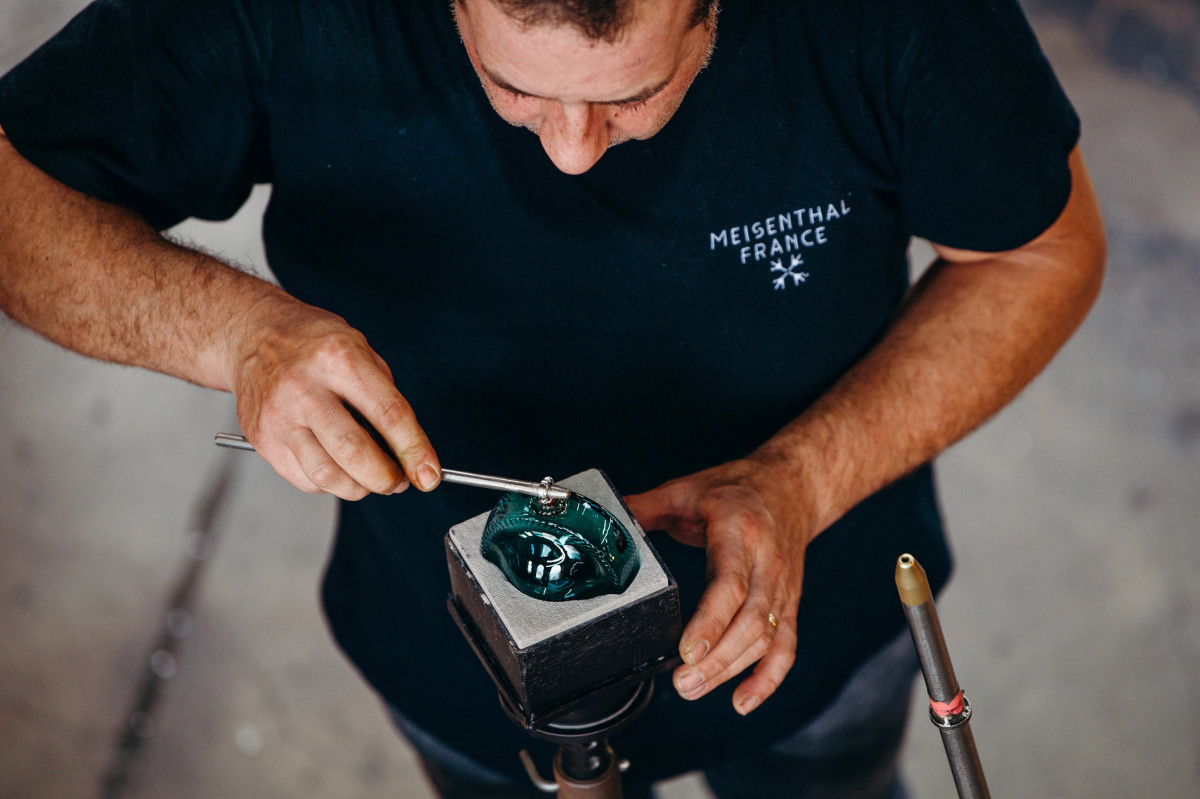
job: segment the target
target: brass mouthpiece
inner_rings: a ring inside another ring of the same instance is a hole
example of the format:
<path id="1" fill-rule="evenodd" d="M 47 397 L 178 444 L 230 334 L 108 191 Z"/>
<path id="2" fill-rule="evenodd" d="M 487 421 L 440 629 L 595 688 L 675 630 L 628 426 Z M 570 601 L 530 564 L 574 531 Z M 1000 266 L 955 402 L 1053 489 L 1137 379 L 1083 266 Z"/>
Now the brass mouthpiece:
<path id="1" fill-rule="evenodd" d="M 905 605 L 912 607 L 920 606 L 931 600 L 932 596 L 927 577 L 923 569 L 914 557 L 910 554 L 905 553 L 898 558 L 895 574 L 895 580 L 901 601 Z"/>

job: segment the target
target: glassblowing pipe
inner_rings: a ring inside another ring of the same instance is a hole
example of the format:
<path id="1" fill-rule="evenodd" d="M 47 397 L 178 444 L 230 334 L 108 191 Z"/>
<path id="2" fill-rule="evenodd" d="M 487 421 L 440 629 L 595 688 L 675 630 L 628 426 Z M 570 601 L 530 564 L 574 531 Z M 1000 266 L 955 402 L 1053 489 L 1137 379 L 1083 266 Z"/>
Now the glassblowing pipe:
<path id="1" fill-rule="evenodd" d="M 895 572 L 895 581 L 920 661 L 930 701 L 930 718 L 940 732 L 960 799 L 991 799 L 969 724 L 972 712 L 969 703 L 958 684 L 944 639 L 925 572 L 912 555 L 904 554 L 898 560 Z"/>

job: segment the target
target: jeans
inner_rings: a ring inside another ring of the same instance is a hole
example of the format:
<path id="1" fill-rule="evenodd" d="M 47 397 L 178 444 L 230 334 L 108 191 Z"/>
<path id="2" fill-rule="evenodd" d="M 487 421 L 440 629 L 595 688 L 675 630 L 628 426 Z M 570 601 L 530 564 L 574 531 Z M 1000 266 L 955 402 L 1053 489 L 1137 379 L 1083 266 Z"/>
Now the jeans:
<path id="1" fill-rule="evenodd" d="M 720 763 L 702 771 L 716 799 L 905 799 L 906 795 L 898 769 L 898 757 L 907 721 L 913 681 L 920 667 L 907 631 L 892 641 L 859 668 L 835 700 L 822 714 L 766 751 L 736 761 Z M 528 784 L 516 784 L 445 745 L 393 710 L 393 719 L 415 749 L 436 793 L 443 799 L 533 799 L 547 796 Z M 625 781 L 623 789 L 625 799 L 651 799 L 652 786 Z"/>

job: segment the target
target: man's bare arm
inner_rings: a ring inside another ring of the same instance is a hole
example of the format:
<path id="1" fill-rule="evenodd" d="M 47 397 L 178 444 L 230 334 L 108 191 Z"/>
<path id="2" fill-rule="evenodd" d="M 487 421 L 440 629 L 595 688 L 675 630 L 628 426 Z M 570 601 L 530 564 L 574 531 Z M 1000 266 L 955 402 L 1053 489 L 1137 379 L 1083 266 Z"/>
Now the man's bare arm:
<path id="1" fill-rule="evenodd" d="M 710 582 L 694 616 L 685 629 L 679 650 L 687 663 L 675 673 L 676 686 L 685 698 L 697 698 L 758 661 L 733 696 L 736 710 L 748 713 L 776 689 L 792 665 L 797 645 L 796 617 L 807 544 L 858 502 L 932 458 L 1006 404 L 1040 371 L 1081 322 L 1100 290 L 1105 257 L 1102 221 L 1078 147 L 1070 156 L 1073 187 L 1066 208 L 1049 230 L 1025 246 L 1006 253 L 967 252 L 934 245 L 942 259 L 919 282 L 884 339 L 811 408 L 748 457 L 667 483 L 651 492 L 627 498 L 631 510 L 646 529 L 665 529 L 680 540 L 707 548 Z M 768 624 L 769 612 L 778 617 L 778 629 Z"/>
<path id="2" fill-rule="evenodd" d="M 0 308 L 12 318 L 69 349 L 99 359 L 144 367 L 236 394 L 241 428 L 273 467 L 296 486 L 311 492 L 327 491 L 346 498 L 402 490 L 410 479 L 425 490 L 435 487 L 441 474 L 436 456 L 384 363 L 360 334 L 339 317 L 299 301 L 272 284 L 163 238 L 135 213 L 88 197 L 61 184 L 24 160 L 0 130 Z M 347 403 L 357 408 L 385 436 L 403 463 L 404 473 L 378 449 L 345 408 Z"/>
<path id="3" fill-rule="evenodd" d="M 819 464 L 822 516 L 817 525 L 824 529 L 860 500 L 937 455 L 1007 404 L 1041 371 L 1083 320 L 1100 291 L 1106 254 L 1103 226 L 1094 192 L 1078 147 L 1069 156 L 1073 185 L 1069 202 L 1057 221 L 1041 236 L 1019 249 L 1002 253 L 969 252 L 933 244 L 940 258 L 916 286 L 899 318 L 882 342 L 801 419 L 787 429 L 763 451 L 781 454 L 794 445 L 805 450 L 810 469 Z"/>

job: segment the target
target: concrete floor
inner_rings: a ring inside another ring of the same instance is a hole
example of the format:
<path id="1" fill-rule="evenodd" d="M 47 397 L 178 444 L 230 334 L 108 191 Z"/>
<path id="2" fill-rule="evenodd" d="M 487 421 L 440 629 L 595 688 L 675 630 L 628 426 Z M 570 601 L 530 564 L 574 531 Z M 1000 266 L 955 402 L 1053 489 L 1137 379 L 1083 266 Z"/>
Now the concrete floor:
<path id="1" fill-rule="evenodd" d="M 960 566 L 939 607 L 958 673 L 976 708 L 975 733 L 995 796 L 1200 797 L 1200 444 L 1200 67 L 1197 0 L 1042 0 L 1033 19 L 1044 46 L 1084 119 L 1084 151 L 1104 206 L 1111 246 L 1109 278 L 1096 310 L 1055 363 L 1014 405 L 940 459 L 940 482 Z M 406 746 L 393 733 L 370 692 L 332 646 L 319 615 L 315 586 L 329 542 L 333 504 L 292 490 L 255 458 L 219 452 L 210 445 L 213 432 L 233 427 L 231 398 L 143 372 L 91 363 L 0 321 L 0 797 L 428 797 Z M 0 8 L 0 69 L 6 69 L 62 25 L 82 0 L 7 0 Z M 915 796 L 942 799 L 955 796 L 937 734 L 917 709 L 904 758 Z M 262 260 L 255 227 L 266 196 L 260 192 L 236 219 L 223 225 L 185 224 L 182 234 L 246 263 Z M 201 500 L 223 476 L 231 479 L 225 503 L 209 513 Z M 693 778 L 664 789 L 674 799 L 706 795 Z"/>

